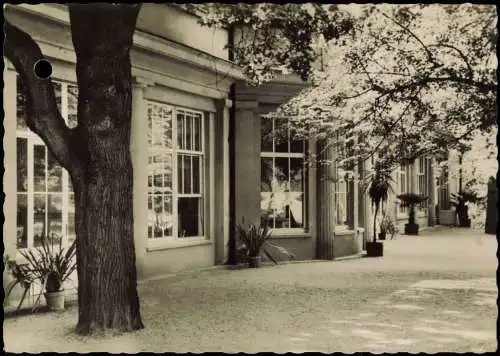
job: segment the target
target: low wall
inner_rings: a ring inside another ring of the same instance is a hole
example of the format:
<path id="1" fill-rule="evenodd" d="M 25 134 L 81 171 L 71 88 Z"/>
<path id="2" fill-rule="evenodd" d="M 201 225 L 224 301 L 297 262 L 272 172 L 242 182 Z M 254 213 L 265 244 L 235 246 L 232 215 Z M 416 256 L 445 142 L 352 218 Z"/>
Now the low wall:
<path id="1" fill-rule="evenodd" d="M 335 258 L 343 257 L 348 256 L 359 254 L 361 252 L 362 248 L 363 231 L 359 230 L 358 231 L 352 230 L 342 232 L 336 232 L 334 239 L 334 250 Z"/>

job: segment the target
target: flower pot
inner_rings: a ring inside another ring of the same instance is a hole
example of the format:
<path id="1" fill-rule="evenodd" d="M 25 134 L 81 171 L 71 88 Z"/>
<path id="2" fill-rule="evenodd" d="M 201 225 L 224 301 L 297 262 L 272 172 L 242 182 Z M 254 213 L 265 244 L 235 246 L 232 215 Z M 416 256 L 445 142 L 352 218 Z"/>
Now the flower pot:
<path id="1" fill-rule="evenodd" d="M 405 235 L 418 235 L 419 229 L 419 225 L 414 223 L 407 223 L 409 224 L 405 224 Z"/>
<path id="2" fill-rule="evenodd" d="M 256 268 L 260 267 L 261 263 L 261 256 L 256 256 L 252 257 L 248 257 L 249 267 L 252 268 Z"/>
<path id="3" fill-rule="evenodd" d="M 386 238 L 386 232 L 381 232 L 378 234 L 378 238 L 381 240 L 385 240 Z"/>
<path id="4" fill-rule="evenodd" d="M 383 243 L 379 242 L 366 242 L 366 245 L 367 257 L 382 257 L 383 255 Z"/>
<path id="5" fill-rule="evenodd" d="M 46 301 L 48 309 L 51 310 L 55 311 L 64 310 L 65 294 L 65 290 L 60 290 L 62 291 L 52 292 L 47 292 L 44 294 Z"/>

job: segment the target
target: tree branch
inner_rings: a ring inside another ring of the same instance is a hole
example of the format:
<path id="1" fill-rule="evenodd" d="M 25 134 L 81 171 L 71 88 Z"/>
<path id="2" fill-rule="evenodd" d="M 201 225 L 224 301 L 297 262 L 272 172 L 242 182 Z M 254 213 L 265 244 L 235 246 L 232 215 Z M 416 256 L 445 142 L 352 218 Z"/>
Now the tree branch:
<path id="1" fill-rule="evenodd" d="M 431 52 L 425 44 L 421 41 L 419 37 L 414 34 L 411 30 L 393 18 L 389 16 L 384 13 L 381 13 L 383 16 L 392 21 L 412 36 L 423 48 L 427 54 L 429 61 L 434 64 L 437 64 L 434 57 Z"/>
<path id="2" fill-rule="evenodd" d="M 28 34 L 6 21 L 4 26 L 5 36 L 5 55 L 13 64 L 25 85 L 27 104 L 26 122 L 29 128 L 40 136 L 47 146 L 49 150 L 65 169 L 70 170 L 76 164 L 75 156 L 72 149 L 71 139 L 72 131 L 66 126 L 65 122 L 58 109 L 54 92 L 53 85 L 50 79 L 41 79 L 37 77 L 34 70 L 36 62 L 44 58 L 40 48 L 36 42 Z"/>
<path id="3" fill-rule="evenodd" d="M 468 61 L 467 58 L 461 50 L 452 45 L 446 44 L 430 44 L 432 45 L 428 45 L 428 47 L 444 47 L 452 49 L 456 51 L 462 59 L 467 66 L 469 74 L 467 78 L 472 79 L 473 75 L 473 70 Z"/>
<path id="4" fill-rule="evenodd" d="M 450 76 L 446 77 L 426 77 L 420 80 L 415 81 L 402 85 L 396 86 L 390 89 L 383 88 L 377 85 L 373 87 L 374 90 L 385 94 L 391 94 L 426 85 L 426 84 L 444 82 L 450 82 L 469 86 L 474 87 L 479 91 L 483 93 L 488 93 L 493 92 L 497 90 L 497 84 L 491 83 L 480 82 L 467 78 L 460 77 L 456 76 Z"/>

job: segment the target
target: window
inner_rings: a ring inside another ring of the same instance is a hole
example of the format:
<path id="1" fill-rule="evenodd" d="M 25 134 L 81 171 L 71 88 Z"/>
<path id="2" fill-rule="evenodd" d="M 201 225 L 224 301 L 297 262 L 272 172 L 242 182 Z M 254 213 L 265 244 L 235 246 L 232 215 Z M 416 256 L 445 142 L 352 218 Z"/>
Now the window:
<path id="1" fill-rule="evenodd" d="M 410 171 L 410 166 L 408 165 L 400 165 L 399 170 L 399 174 L 398 186 L 399 194 L 409 193 L 410 191 L 410 178 L 411 180 Z M 400 205 L 399 204 L 398 212 L 401 214 L 406 214 L 407 212 L 407 208 Z"/>
<path id="2" fill-rule="evenodd" d="M 355 186 L 354 179 L 354 170 L 355 162 L 347 159 L 353 156 L 352 147 L 352 141 L 347 141 L 344 134 L 342 132 L 338 131 L 336 135 L 337 145 L 336 179 L 335 186 L 336 221 L 336 226 L 344 228 L 352 227 L 354 220 L 354 194 L 353 194 Z"/>
<path id="3" fill-rule="evenodd" d="M 204 194 L 203 179 L 204 175 L 205 149 L 204 125 L 202 113 L 174 107 L 170 105 L 148 102 L 148 156 L 148 239 L 169 239 L 191 237 L 204 237 Z"/>
<path id="4" fill-rule="evenodd" d="M 449 181 L 448 170 L 446 167 L 444 167 L 441 174 L 439 178 L 439 208 L 442 210 L 446 210 L 450 209 L 450 204 L 448 182 Z"/>
<path id="5" fill-rule="evenodd" d="M 427 182 L 428 178 L 428 169 L 427 165 L 428 159 L 426 158 L 420 158 L 418 159 L 417 168 L 417 190 L 418 194 L 426 196 L 428 196 L 428 186 Z M 426 204 L 426 202 L 425 201 L 420 204 L 420 209 L 421 209 L 425 208 Z"/>
<path id="6" fill-rule="evenodd" d="M 274 229 L 281 229 L 306 228 L 307 215 L 306 204 L 307 169 L 305 160 L 306 144 L 304 140 L 294 140 L 291 136 L 286 120 L 261 118 L 261 201 L 260 205 L 261 215 L 261 221 Z"/>
<path id="7" fill-rule="evenodd" d="M 417 170 L 417 188 L 418 194 L 423 195 L 427 195 L 426 173 L 426 169 L 425 165 L 426 161 L 423 157 L 418 159 Z"/>
<path id="8" fill-rule="evenodd" d="M 41 138 L 26 126 L 25 117 L 25 100 L 23 85 L 19 77 L 16 79 L 16 156 L 17 190 L 16 194 L 17 202 L 17 248 L 40 247 L 43 238 L 49 237 L 53 243 L 58 243 L 62 237 L 63 246 L 75 239 L 75 223 L 74 196 L 68 172 L 59 165 L 46 147 Z M 54 87 L 58 108 L 69 127 L 75 127 L 77 122 L 77 87 L 71 84 L 54 82 Z"/>

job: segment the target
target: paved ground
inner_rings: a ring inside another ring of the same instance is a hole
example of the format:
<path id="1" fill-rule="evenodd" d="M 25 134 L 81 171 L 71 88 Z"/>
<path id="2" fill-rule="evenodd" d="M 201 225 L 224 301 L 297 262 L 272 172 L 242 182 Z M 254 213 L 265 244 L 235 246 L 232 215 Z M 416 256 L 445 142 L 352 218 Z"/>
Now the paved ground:
<path id="1" fill-rule="evenodd" d="M 376 259 L 370 258 L 332 262 L 302 263 L 232 271 L 221 269 L 185 274 L 180 278 L 151 281 L 140 285 L 143 319 L 147 329 L 134 333 L 85 338 L 72 334 L 77 315 L 74 306 L 64 312 L 23 316 L 6 319 L 4 323 L 4 338 L 6 351 L 111 352 L 165 351 L 188 352 L 218 351 L 229 352 L 285 351 L 353 352 L 357 351 L 388 352 L 404 351 L 413 352 L 479 352 L 496 350 L 497 290 L 495 279 L 497 241 L 495 236 L 482 234 L 466 229 L 438 229 L 418 237 L 400 236 L 385 243 L 385 257 Z"/>

